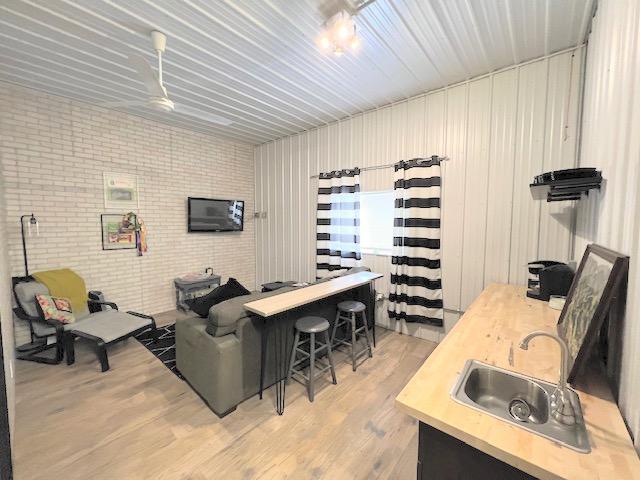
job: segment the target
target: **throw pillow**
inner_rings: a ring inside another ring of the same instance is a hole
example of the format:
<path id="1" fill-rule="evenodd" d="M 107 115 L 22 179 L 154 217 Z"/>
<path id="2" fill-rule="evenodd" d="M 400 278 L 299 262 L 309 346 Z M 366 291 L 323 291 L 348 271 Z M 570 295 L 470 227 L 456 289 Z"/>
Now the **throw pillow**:
<path id="1" fill-rule="evenodd" d="M 250 294 L 250 291 L 243 286 L 234 278 L 230 278 L 227 283 L 216 288 L 204 296 L 193 299 L 187 302 L 191 310 L 204 318 L 208 317 L 209 310 L 212 306 L 229 299 L 244 295 Z"/>
<path id="2" fill-rule="evenodd" d="M 65 324 L 67 324 L 75 322 L 75 318 L 72 311 L 71 304 L 69 299 L 43 294 L 36 295 L 36 299 L 41 310 L 45 320 L 55 320 Z"/>

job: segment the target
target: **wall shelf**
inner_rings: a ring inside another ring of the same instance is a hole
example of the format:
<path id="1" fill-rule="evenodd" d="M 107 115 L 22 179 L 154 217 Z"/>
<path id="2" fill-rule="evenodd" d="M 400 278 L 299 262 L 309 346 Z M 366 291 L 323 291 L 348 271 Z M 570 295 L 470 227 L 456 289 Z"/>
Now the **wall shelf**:
<path id="1" fill-rule="evenodd" d="M 549 202 L 561 201 L 580 200 L 583 194 L 588 195 L 589 191 L 595 189 L 599 190 L 602 182 L 602 174 L 594 168 L 576 168 L 547 172 L 535 177 L 533 183 L 530 184 L 531 193 L 534 200 L 541 200 L 545 199 Z"/>

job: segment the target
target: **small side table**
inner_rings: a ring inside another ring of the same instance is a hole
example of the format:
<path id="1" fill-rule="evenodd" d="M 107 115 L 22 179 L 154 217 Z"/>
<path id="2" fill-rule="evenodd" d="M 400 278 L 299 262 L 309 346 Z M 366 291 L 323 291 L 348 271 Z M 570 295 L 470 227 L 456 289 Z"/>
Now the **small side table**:
<path id="1" fill-rule="evenodd" d="M 174 279 L 174 284 L 176 291 L 176 305 L 177 309 L 185 312 L 189 310 L 186 300 L 191 299 L 196 297 L 196 293 L 219 286 L 221 282 L 221 275 L 211 275 L 205 278 L 191 281 L 178 278 Z"/>

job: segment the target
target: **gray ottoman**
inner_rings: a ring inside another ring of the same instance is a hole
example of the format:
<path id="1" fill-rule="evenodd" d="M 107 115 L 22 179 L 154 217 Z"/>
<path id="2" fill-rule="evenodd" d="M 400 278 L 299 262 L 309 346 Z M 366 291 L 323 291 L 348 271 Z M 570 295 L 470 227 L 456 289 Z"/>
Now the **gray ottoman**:
<path id="1" fill-rule="evenodd" d="M 124 313 L 116 309 L 111 309 L 94 313 L 74 323 L 65 325 L 64 341 L 67 364 L 71 366 L 75 361 L 75 351 L 74 346 L 76 338 L 83 338 L 94 343 L 99 361 L 103 372 L 110 370 L 106 347 L 120 341 L 148 330 L 153 332 L 154 342 L 159 338 L 154 318 L 147 315 L 131 311 Z"/>

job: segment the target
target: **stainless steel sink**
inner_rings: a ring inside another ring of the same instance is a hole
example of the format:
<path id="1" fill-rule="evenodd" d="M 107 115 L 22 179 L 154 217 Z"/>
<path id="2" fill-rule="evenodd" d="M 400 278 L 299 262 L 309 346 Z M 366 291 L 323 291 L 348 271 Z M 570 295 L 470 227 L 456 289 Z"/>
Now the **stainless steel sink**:
<path id="1" fill-rule="evenodd" d="M 451 393 L 452 398 L 458 402 L 566 446 L 582 453 L 587 453 L 591 451 L 577 393 L 570 388 L 567 393 L 576 413 L 576 423 L 572 425 L 561 424 L 550 415 L 550 397 L 558 385 L 529 377 L 474 360 L 468 360 Z"/>

